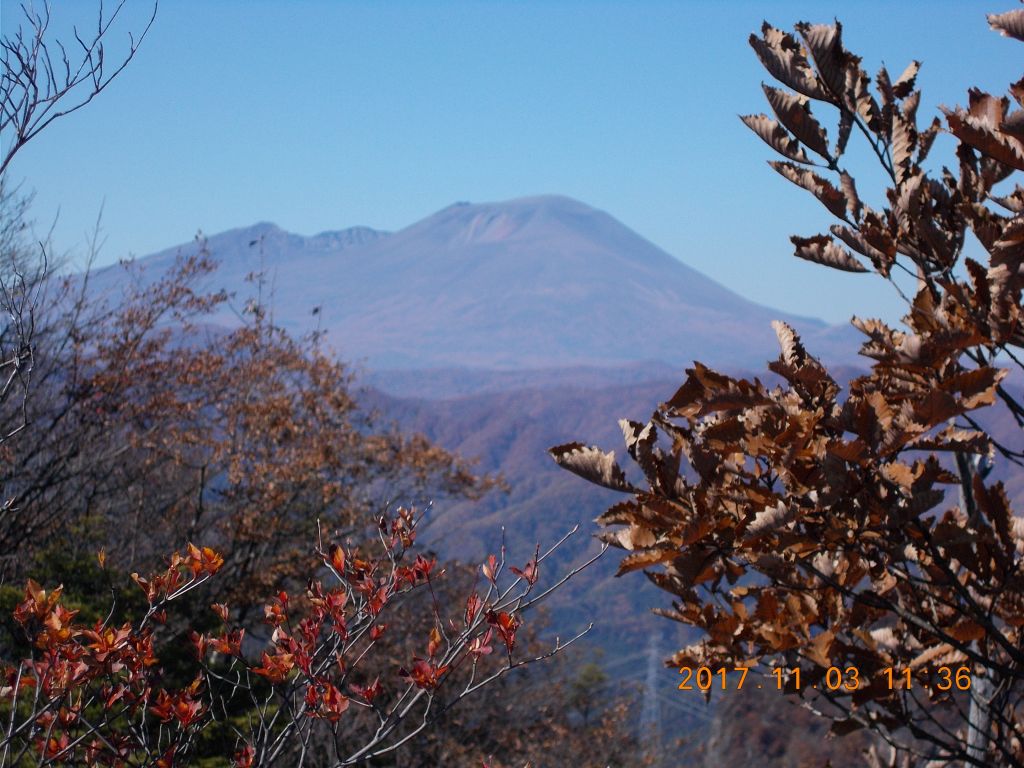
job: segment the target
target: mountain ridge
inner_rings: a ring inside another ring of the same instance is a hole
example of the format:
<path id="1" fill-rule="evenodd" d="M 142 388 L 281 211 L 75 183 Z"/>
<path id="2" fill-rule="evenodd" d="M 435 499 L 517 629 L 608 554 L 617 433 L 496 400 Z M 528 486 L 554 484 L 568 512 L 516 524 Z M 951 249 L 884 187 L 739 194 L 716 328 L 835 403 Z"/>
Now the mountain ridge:
<path id="1" fill-rule="evenodd" d="M 456 203 L 392 233 L 359 226 L 303 237 L 266 222 L 209 236 L 204 245 L 220 265 L 206 285 L 239 293 L 256 292 L 245 284 L 245 276 L 262 272 L 276 322 L 296 334 L 322 328 L 328 345 L 343 357 L 373 369 L 481 368 L 503 370 L 573 366 L 616 367 L 654 360 L 677 368 L 700 358 L 712 365 L 758 367 L 777 349 L 770 321 L 782 318 L 803 334 L 810 350 L 829 360 L 852 359 L 857 347 L 850 342 L 855 332 L 758 304 L 737 294 L 665 252 L 605 212 L 564 196 L 544 195 L 492 203 Z M 200 247 L 194 243 L 165 250 L 138 261 L 145 270 L 169 267 L 176 255 Z M 110 287 L 118 280 L 110 270 L 100 270 L 93 282 Z M 227 309 L 216 319 L 227 324 L 238 322 Z"/>

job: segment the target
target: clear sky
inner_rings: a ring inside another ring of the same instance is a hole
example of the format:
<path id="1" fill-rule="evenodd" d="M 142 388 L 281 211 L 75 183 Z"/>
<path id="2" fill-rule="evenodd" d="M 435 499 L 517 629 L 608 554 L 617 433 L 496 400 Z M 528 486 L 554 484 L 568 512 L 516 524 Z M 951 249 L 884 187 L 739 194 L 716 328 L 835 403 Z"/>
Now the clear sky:
<path id="1" fill-rule="evenodd" d="M 163 0 L 152 31 L 132 64 L 92 105 L 54 124 L 21 152 L 10 173 L 36 194 L 35 217 L 45 228 L 58 213 L 56 245 L 79 254 L 101 208 L 105 241 L 101 264 L 188 241 L 200 229 L 208 234 L 265 220 L 302 235 L 360 224 L 393 231 L 458 200 L 484 202 L 544 193 L 563 193 L 605 210 L 678 258 L 754 300 L 838 322 L 853 314 L 898 316 L 893 292 L 873 276 L 834 273 L 792 258 L 789 234 L 814 235 L 830 222 L 815 202 L 764 165 L 772 152 L 739 122 L 737 114 L 768 111 L 759 85 L 766 77 L 746 41 L 764 18 L 786 28 L 798 21 L 843 21 L 848 48 L 863 56 L 871 74 L 884 62 L 897 76 L 912 57 L 922 59 L 922 123 L 939 105 L 962 103 L 971 84 L 1000 92 L 1021 75 L 1024 47 L 989 31 L 984 13 L 1016 7 L 1011 0 L 747 2 L 583 2 L 333 2 L 249 0 Z M 86 22 L 96 4 L 88 0 L 52 0 L 55 31 L 71 18 Z M 128 0 L 128 15 L 115 33 L 109 55 L 148 14 L 145 0 Z M 4 35 L 18 15 L 18 0 L 2 0 Z M 877 201 L 878 177 L 864 173 L 861 195 Z M 945 139 L 932 153 L 948 160 L 952 143 Z"/>

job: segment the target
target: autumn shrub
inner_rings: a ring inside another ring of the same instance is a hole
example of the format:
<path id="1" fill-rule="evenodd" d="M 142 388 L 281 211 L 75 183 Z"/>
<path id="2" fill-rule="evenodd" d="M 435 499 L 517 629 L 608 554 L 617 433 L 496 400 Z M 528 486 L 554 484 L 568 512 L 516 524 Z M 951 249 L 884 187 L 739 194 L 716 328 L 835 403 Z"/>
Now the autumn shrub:
<path id="1" fill-rule="evenodd" d="M 155 574 L 131 577 L 144 599 L 140 613 L 116 622 L 111 614 L 87 622 L 65 603 L 61 586 L 48 590 L 30 580 L 13 616 L 24 637 L 25 658 L 4 665 L 0 682 L 0 712 L 5 728 L 0 746 L 3 765 L 181 765 L 231 754 L 235 765 L 350 765 L 388 754 L 408 743 L 461 700 L 491 686 L 510 671 L 560 652 L 576 639 L 556 640 L 541 652 L 520 650 L 524 614 L 574 573 L 565 573 L 544 587 L 538 586 L 541 568 L 561 543 L 536 555 L 520 568 L 506 564 L 504 552 L 489 557 L 476 573 L 476 584 L 457 602 L 437 601 L 443 576 L 435 559 L 412 552 L 419 516 L 400 509 L 393 517 L 379 519 L 377 543 L 358 546 L 321 540 L 316 549 L 320 565 L 304 591 L 280 591 L 264 605 L 262 626 L 253 630 L 236 623 L 229 605 L 217 602 L 208 607 L 215 628 L 205 632 L 189 630 L 190 662 L 171 672 L 163 663 L 164 650 L 185 638 L 168 630 L 178 603 L 224 573 L 225 559 L 212 549 L 190 545 Z M 394 615 L 419 592 L 430 598 L 419 602 L 422 634 L 410 634 L 408 620 L 395 625 Z M 489 724 L 488 732 L 513 728 L 513 724 Z M 400 642 L 391 645 L 382 639 L 398 633 Z"/>

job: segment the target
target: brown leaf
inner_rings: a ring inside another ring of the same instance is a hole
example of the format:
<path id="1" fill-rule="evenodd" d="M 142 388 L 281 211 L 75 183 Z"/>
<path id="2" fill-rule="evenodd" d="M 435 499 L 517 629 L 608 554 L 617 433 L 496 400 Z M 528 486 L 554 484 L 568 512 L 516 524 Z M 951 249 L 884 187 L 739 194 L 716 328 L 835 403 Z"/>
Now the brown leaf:
<path id="1" fill-rule="evenodd" d="M 660 487 L 662 478 L 659 470 L 662 457 L 660 450 L 656 450 L 657 432 L 653 423 L 642 424 L 628 419 L 621 419 L 619 423 L 625 440 L 628 453 L 641 468 L 648 482 L 652 488 Z"/>
<path id="2" fill-rule="evenodd" d="M 837 440 L 833 440 L 828 443 L 825 450 L 830 454 L 838 457 L 844 461 L 854 463 L 858 463 L 865 458 L 867 447 L 863 440 L 858 438 L 852 441 Z"/>
<path id="3" fill-rule="evenodd" d="M 968 642 L 984 638 L 986 633 L 983 627 L 967 619 L 965 619 L 956 625 L 945 629 L 946 633 L 955 639 L 961 642 Z"/>
<path id="4" fill-rule="evenodd" d="M 863 207 L 856 189 L 855 179 L 844 170 L 840 172 L 840 186 L 847 199 L 847 209 L 853 219 L 858 221 Z"/>
<path id="5" fill-rule="evenodd" d="M 892 158 L 898 184 L 902 184 L 913 174 L 915 167 L 913 160 L 917 147 L 918 135 L 914 124 L 907 116 L 894 111 L 892 123 Z"/>
<path id="6" fill-rule="evenodd" d="M 910 94 L 914 87 L 915 81 L 921 65 L 919 61 L 913 60 L 906 68 L 897 80 L 892 87 L 893 95 L 899 99 L 904 99 Z"/>
<path id="7" fill-rule="evenodd" d="M 640 506 L 635 500 L 628 500 L 616 504 L 610 507 L 603 513 L 596 518 L 595 522 L 602 526 L 608 526 L 618 524 L 630 523 L 638 519 L 640 511 Z"/>
<path id="8" fill-rule="evenodd" d="M 925 130 L 920 132 L 918 138 L 918 151 L 917 162 L 919 165 L 924 162 L 928 155 L 935 139 L 941 130 L 941 122 L 936 116 Z"/>
<path id="9" fill-rule="evenodd" d="M 838 21 L 833 25 L 813 25 L 803 22 L 796 25 L 796 29 L 802 37 L 824 82 L 835 97 L 841 98 L 846 89 L 846 66 L 849 60 L 849 55 L 842 46 L 841 38 L 842 26 Z"/>
<path id="10" fill-rule="evenodd" d="M 991 297 L 988 320 L 989 324 L 993 330 L 993 335 L 997 341 L 1007 340 L 1016 329 L 1021 310 L 1017 298 L 1019 294 L 1014 288 L 1012 276 L 1006 264 L 1000 264 L 989 268 L 987 272 L 988 291 Z"/>
<path id="11" fill-rule="evenodd" d="M 963 401 L 963 407 L 969 411 L 984 405 L 991 405 L 995 400 L 997 386 L 1008 374 L 1008 370 L 995 368 L 986 366 L 986 367 L 970 370 L 949 377 L 941 381 L 940 386 L 943 391 L 959 393 Z"/>
<path id="12" fill-rule="evenodd" d="M 877 579 L 873 580 L 873 588 L 876 594 L 881 595 L 885 595 L 890 591 L 898 584 L 898 580 L 894 574 L 890 571 L 886 570 Z"/>
<path id="13" fill-rule="evenodd" d="M 826 668 L 832 665 L 831 649 L 835 638 L 834 632 L 830 630 L 825 630 L 818 633 L 810 643 L 806 647 L 806 655 L 811 661 L 820 666 Z"/>
<path id="14" fill-rule="evenodd" d="M 972 474 L 972 488 L 977 505 L 991 523 L 996 530 L 1004 546 L 1011 550 L 1015 547 L 1011 529 L 1011 522 L 1014 516 L 1009 500 L 1002 482 L 998 482 L 987 488 L 978 474 Z"/>
<path id="15" fill-rule="evenodd" d="M 874 237 L 871 241 L 865 236 L 865 232 L 872 231 L 867 227 L 862 227 L 861 231 L 855 231 L 845 226 L 839 224 L 835 224 L 830 227 L 831 233 L 840 239 L 852 249 L 868 257 L 881 275 L 887 276 L 896 256 L 896 244 L 884 231 L 873 230 Z"/>
<path id="16" fill-rule="evenodd" d="M 778 161 L 770 161 L 769 165 L 783 176 L 795 184 L 809 191 L 832 213 L 839 218 L 844 218 L 848 207 L 848 202 L 844 194 L 827 180 L 806 169 L 795 166 L 791 163 Z"/>
<path id="17" fill-rule="evenodd" d="M 1007 118 L 1000 123 L 999 127 L 1002 132 L 1010 135 L 1018 140 L 1024 139 L 1024 110 L 1017 110 L 1009 115 Z"/>
<path id="18" fill-rule="evenodd" d="M 1016 185 L 1014 190 L 1011 194 L 1004 196 L 993 196 L 992 200 L 1012 212 L 1020 214 L 1024 212 L 1024 186 Z"/>
<path id="19" fill-rule="evenodd" d="M 909 494 L 912 488 L 915 477 L 914 473 L 910 467 L 905 464 L 897 462 L 890 463 L 881 465 L 879 469 L 882 476 L 891 482 L 899 486 L 905 493 Z"/>
<path id="20" fill-rule="evenodd" d="M 1021 107 L 1024 107 L 1024 76 L 1022 78 L 1009 86 L 1009 91 L 1013 96 Z"/>
<path id="21" fill-rule="evenodd" d="M 620 563 L 616 576 L 620 576 L 629 572 L 642 569 L 649 566 L 673 560 L 679 555 L 678 551 L 673 548 L 655 548 L 636 552 L 624 558 Z"/>
<path id="22" fill-rule="evenodd" d="M 876 76 L 875 83 L 882 100 L 882 105 L 888 115 L 891 111 L 891 107 L 895 97 L 893 93 L 891 78 L 886 67 L 882 66 L 879 70 Z"/>
<path id="23" fill-rule="evenodd" d="M 737 417 L 730 417 L 709 423 L 705 422 L 706 427 L 699 433 L 705 442 L 732 446 L 736 445 L 748 434 L 748 427 Z"/>
<path id="24" fill-rule="evenodd" d="M 889 108 L 881 109 L 869 90 L 870 81 L 866 74 L 857 67 L 849 67 L 847 71 L 846 100 L 845 107 L 853 111 L 865 121 L 869 129 L 877 133 L 884 134 L 888 132 L 888 120 Z"/>
<path id="25" fill-rule="evenodd" d="M 624 473 L 615 461 L 614 450 L 606 453 L 595 447 L 587 446 L 577 442 L 552 447 L 548 452 L 559 466 L 572 472 L 595 484 L 618 491 L 633 492 L 638 490 L 626 481 Z"/>
<path id="26" fill-rule="evenodd" d="M 737 380 L 717 372 L 698 362 L 693 369 L 687 369 L 688 378 L 668 401 L 660 406 L 667 416 L 690 418 L 718 411 L 751 407 L 770 403 L 758 381 L 752 383 L 746 380 Z"/>
<path id="27" fill-rule="evenodd" d="M 773 111 L 784 126 L 803 144 L 827 160 L 831 159 L 828 146 L 827 135 L 825 131 L 811 113 L 810 106 L 806 97 L 801 98 L 782 90 L 763 84 L 762 87 Z"/>
<path id="28" fill-rule="evenodd" d="M 786 364 L 797 369 L 808 361 L 809 356 L 802 344 L 799 336 L 794 329 L 783 321 L 771 321 L 782 350 L 781 357 Z"/>
<path id="29" fill-rule="evenodd" d="M 784 84 L 810 98 L 829 100 L 828 95 L 802 53 L 800 46 L 792 36 L 777 29 L 765 22 L 762 27 L 762 39 L 752 34 L 749 38 L 749 43 L 764 66 L 772 76 Z"/>
<path id="30" fill-rule="evenodd" d="M 926 431 L 946 421 L 962 412 L 955 398 L 947 392 L 932 390 L 914 404 L 913 409 L 913 414 L 919 425 L 913 425 L 921 431 Z"/>
<path id="31" fill-rule="evenodd" d="M 763 114 L 740 116 L 740 119 L 766 143 L 782 155 L 796 162 L 803 163 L 810 163 L 809 159 L 797 140 L 792 136 L 776 121 Z"/>
<path id="32" fill-rule="evenodd" d="M 841 114 L 837 134 L 837 139 L 835 153 L 837 158 L 841 156 L 845 151 L 854 123 L 854 118 L 851 112 L 844 110 Z"/>
<path id="33" fill-rule="evenodd" d="M 645 526 L 635 524 L 613 531 L 600 532 L 599 538 L 619 548 L 630 551 L 644 549 L 652 546 L 657 542 L 657 537 L 651 529 Z"/>
<path id="34" fill-rule="evenodd" d="M 755 536 L 775 530 L 789 522 L 793 516 L 793 510 L 781 501 L 774 507 L 768 507 L 756 513 L 754 518 L 746 528 L 747 535 Z"/>
<path id="35" fill-rule="evenodd" d="M 907 443 L 907 448 L 918 450 L 947 451 L 957 451 L 971 453 L 987 454 L 992 446 L 988 435 L 983 432 L 959 429 L 952 425 L 933 435 L 924 435 Z"/>
<path id="36" fill-rule="evenodd" d="M 1000 132 L 998 127 L 1003 122 L 1008 100 L 1000 100 L 972 88 L 970 109 L 946 110 L 946 117 L 950 132 L 964 143 L 1007 166 L 1019 170 L 1024 170 L 1024 149 L 1020 141 Z"/>
<path id="37" fill-rule="evenodd" d="M 825 235 L 818 235 L 808 238 L 794 236 L 790 238 L 795 246 L 794 256 L 842 271 L 861 273 L 869 271 L 848 251 L 836 245 L 832 239 Z"/>
<path id="38" fill-rule="evenodd" d="M 934 661 L 945 658 L 953 652 L 953 647 L 945 642 L 927 649 L 917 655 L 907 666 L 912 670 L 916 670 Z"/>
<path id="39" fill-rule="evenodd" d="M 1010 11 L 1000 14 L 989 14 L 987 17 L 988 22 L 993 29 L 999 32 L 1004 36 L 1013 38 L 1024 41 L 1024 10 L 1019 9 Z"/>

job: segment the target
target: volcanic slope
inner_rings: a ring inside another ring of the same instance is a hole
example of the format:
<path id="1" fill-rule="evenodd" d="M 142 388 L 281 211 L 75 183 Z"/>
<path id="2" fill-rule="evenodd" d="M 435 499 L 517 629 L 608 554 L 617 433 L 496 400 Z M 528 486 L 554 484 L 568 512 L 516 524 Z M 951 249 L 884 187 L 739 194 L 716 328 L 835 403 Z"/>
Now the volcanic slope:
<path id="1" fill-rule="evenodd" d="M 527 370 L 577 366 L 618 367 L 650 361 L 679 367 L 699 358 L 717 366 L 760 369 L 777 347 L 769 321 L 783 318 L 802 332 L 811 352 L 827 359 L 849 358 L 856 349 L 849 331 L 813 319 L 795 317 L 744 299 L 661 250 L 606 213 L 564 196 L 541 196 L 496 203 L 457 203 L 395 233 L 385 233 L 362 227 L 303 238 L 266 223 L 209 237 L 206 248 L 220 265 L 209 286 L 236 292 L 236 310 L 255 289 L 245 283 L 245 275 L 262 271 L 275 322 L 297 332 L 323 327 L 328 344 L 343 357 L 372 371 L 426 369 Z M 177 254 L 197 248 L 191 243 L 139 260 L 147 275 L 158 276 Z M 116 291 L 116 267 L 94 274 L 94 285 Z M 226 310 L 219 321 L 234 322 L 234 315 Z"/>

